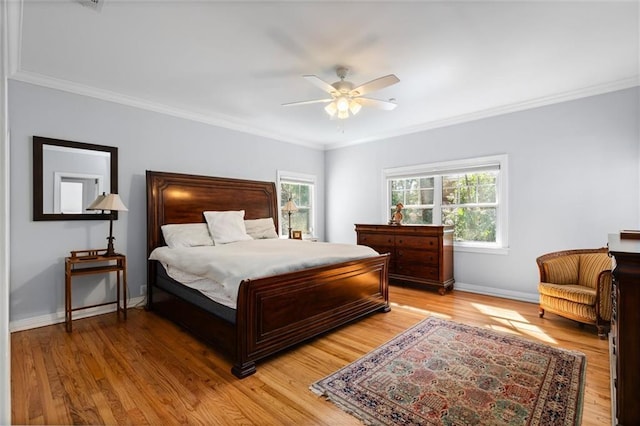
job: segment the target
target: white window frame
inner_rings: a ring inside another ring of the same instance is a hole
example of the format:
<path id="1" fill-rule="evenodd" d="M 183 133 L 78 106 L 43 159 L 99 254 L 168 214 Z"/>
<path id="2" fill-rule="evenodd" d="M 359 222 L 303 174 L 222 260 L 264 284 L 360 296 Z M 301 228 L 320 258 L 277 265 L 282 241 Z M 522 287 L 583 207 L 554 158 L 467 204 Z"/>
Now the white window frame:
<path id="1" fill-rule="evenodd" d="M 277 170 L 277 187 L 278 209 L 282 207 L 281 184 L 283 182 L 290 182 L 308 184 L 312 186 L 311 199 L 310 219 L 309 219 L 311 231 L 309 232 L 303 232 L 303 237 L 311 238 L 315 238 L 317 209 L 316 196 L 317 178 L 315 175 L 289 171 Z M 283 238 L 287 238 L 282 236 L 282 232 L 288 225 L 279 220 L 279 235 Z M 281 212 L 279 210 L 279 219 L 282 218 Z"/>
<path id="2" fill-rule="evenodd" d="M 500 171 L 498 175 L 496 184 L 497 188 L 496 242 L 492 243 L 480 242 L 454 242 L 455 249 L 459 251 L 504 254 L 508 254 L 508 154 L 497 155 L 433 163 L 383 169 L 383 191 L 384 209 L 383 216 L 386 220 L 390 219 L 391 193 L 389 180 L 428 175 L 439 176 L 474 170 L 480 170 L 485 167 L 498 167 Z M 441 179 L 437 178 L 438 184 L 435 183 L 434 202 L 438 207 L 434 207 L 433 218 L 434 224 L 439 225 L 441 220 Z"/>

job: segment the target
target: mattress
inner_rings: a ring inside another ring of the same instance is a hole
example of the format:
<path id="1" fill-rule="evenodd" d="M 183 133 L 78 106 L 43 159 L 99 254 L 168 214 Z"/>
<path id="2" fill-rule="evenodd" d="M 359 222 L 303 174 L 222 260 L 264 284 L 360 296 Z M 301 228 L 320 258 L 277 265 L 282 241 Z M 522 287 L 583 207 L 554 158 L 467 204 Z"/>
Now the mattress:
<path id="1" fill-rule="evenodd" d="M 360 245 L 316 242 L 299 240 L 263 239 L 257 240 L 239 241 L 222 245 L 177 248 L 159 247 L 152 252 L 149 259 L 159 261 L 164 267 L 170 277 L 186 286 L 199 291 L 210 299 L 235 310 L 238 291 L 241 281 L 248 279 L 257 279 L 310 268 L 377 256 L 377 252 L 369 247 Z"/>

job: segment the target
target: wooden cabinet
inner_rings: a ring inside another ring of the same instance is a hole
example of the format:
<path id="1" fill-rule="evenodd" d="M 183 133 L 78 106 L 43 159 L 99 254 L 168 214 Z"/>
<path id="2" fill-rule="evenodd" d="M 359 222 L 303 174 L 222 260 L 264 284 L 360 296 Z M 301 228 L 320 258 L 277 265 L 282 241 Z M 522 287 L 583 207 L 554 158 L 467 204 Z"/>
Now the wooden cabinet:
<path id="1" fill-rule="evenodd" d="M 369 246 L 380 253 L 390 253 L 389 276 L 391 280 L 408 282 L 420 285 L 436 286 L 442 295 L 449 289 L 453 288 L 454 281 L 453 272 L 453 226 L 417 225 L 374 225 L 356 224 L 357 244 Z"/>
<path id="2" fill-rule="evenodd" d="M 613 425 L 640 425 L 640 406 L 639 402 L 640 388 L 640 325 L 640 265 L 640 240 L 634 240 L 620 239 L 619 234 L 610 234 L 608 242 L 609 252 L 613 259 L 613 268 L 614 286 L 612 295 L 613 309 L 612 325 L 609 338 L 610 342 L 612 421 Z"/>

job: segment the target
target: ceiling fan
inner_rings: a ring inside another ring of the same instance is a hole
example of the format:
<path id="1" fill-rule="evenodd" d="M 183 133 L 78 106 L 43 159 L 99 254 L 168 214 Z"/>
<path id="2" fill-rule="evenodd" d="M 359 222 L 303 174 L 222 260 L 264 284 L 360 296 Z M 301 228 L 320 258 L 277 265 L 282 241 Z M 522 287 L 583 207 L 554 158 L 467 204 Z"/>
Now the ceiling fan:
<path id="1" fill-rule="evenodd" d="M 399 79 L 393 74 L 378 78 L 356 87 L 350 82 L 345 80 L 349 70 L 345 67 L 337 67 L 336 72 L 340 80 L 330 84 L 321 79 L 315 75 L 304 75 L 303 78 L 330 94 L 331 98 L 294 102 L 282 104 L 284 106 L 293 106 L 317 103 L 329 103 L 324 109 L 331 117 L 336 117 L 342 119 L 348 118 L 350 113 L 353 115 L 357 114 L 363 106 L 370 106 L 379 108 L 385 110 L 392 110 L 398 105 L 391 100 L 387 101 L 363 97 L 365 95 L 371 92 L 382 89 L 391 85 L 398 83 Z"/>

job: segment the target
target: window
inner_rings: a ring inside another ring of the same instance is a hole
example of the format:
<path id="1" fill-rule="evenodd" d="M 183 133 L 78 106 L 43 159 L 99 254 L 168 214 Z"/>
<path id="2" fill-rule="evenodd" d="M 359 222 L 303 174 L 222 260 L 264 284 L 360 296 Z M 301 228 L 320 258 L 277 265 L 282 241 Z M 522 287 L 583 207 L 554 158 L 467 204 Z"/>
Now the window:
<path id="1" fill-rule="evenodd" d="M 315 193 L 314 193 L 316 178 L 314 175 L 310 175 L 292 172 L 278 171 L 279 208 L 281 215 L 279 220 L 280 226 L 280 235 L 284 237 L 288 236 L 289 230 L 289 214 L 282 211 L 289 198 L 297 205 L 298 210 L 291 214 L 291 229 L 302 231 L 303 237 L 310 237 L 314 236 L 315 218 Z"/>
<path id="2" fill-rule="evenodd" d="M 54 172 L 54 176 L 53 209 L 54 213 L 71 214 L 96 214 L 101 211 L 89 211 L 85 209 L 99 194 L 103 192 L 103 183 L 104 177 L 101 175 L 96 175 L 66 172 Z"/>
<path id="3" fill-rule="evenodd" d="M 397 204 L 402 203 L 403 207 L 403 224 L 442 224 L 454 226 L 454 242 L 457 247 L 498 248 L 506 248 L 507 212 L 507 193 L 506 189 L 507 165 L 507 155 L 496 156 L 390 169 L 384 170 L 388 204 L 385 207 L 387 219 L 391 218 Z"/>

